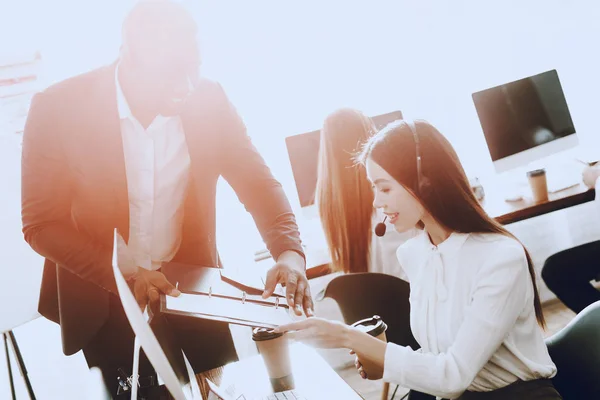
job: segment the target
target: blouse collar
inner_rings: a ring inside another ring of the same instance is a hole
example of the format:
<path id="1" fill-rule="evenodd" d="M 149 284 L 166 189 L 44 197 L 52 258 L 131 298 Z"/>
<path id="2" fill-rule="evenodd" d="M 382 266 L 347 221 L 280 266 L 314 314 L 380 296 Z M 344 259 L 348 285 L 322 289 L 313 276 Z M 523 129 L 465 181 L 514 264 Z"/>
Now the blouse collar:
<path id="1" fill-rule="evenodd" d="M 424 249 L 430 251 L 437 251 L 445 255 L 456 254 L 462 247 L 465 242 L 470 235 L 467 233 L 452 232 L 448 238 L 441 243 L 436 246 L 431 242 L 430 237 L 426 230 L 422 230 L 421 239 Z"/>

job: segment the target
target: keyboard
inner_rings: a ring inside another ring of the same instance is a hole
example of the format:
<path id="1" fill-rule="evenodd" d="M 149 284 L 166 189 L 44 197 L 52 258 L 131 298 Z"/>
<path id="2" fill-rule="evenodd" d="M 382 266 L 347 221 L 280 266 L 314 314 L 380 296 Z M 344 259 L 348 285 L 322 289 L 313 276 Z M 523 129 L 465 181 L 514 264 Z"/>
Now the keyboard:
<path id="1" fill-rule="evenodd" d="M 582 182 L 581 173 L 558 173 L 551 171 L 555 173 L 547 173 L 547 184 L 549 193 L 553 193 L 561 191 L 580 184 Z"/>
<path id="2" fill-rule="evenodd" d="M 220 388 L 209 379 L 205 379 L 210 389 L 208 399 L 229 400 L 308 400 L 306 397 L 301 395 L 295 390 L 290 390 L 269 395 L 257 398 L 250 398 L 242 394 L 237 393 L 236 385 L 231 385 L 225 390 L 224 388 Z"/>
<path id="3" fill-rule="evenodd" d="M 308 399 L 300 394 L 295 390 L 288 390 L 290 391 L 286 391 L 277 393 L 263 397 L 257 400 L 308 400 Z"/>

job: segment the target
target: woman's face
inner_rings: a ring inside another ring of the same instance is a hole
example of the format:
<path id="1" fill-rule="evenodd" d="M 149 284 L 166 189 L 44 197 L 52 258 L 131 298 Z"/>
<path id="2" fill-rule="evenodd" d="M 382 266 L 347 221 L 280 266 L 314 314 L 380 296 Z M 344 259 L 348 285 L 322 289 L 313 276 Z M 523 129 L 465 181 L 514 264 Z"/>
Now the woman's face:
<path id="1" fill-rule="evenodd" d="M 379 208 L 387 215 L 390 221 L 398 232 L 404 232 L 415 227 L 422 218 L 424 214 L 424 208 L 411 192 L 410 192 L 390 175 L 379 165 L 369 158 L 366 164 L 367 175 L 373 186 L 374 192 L 374 207 Z"/>

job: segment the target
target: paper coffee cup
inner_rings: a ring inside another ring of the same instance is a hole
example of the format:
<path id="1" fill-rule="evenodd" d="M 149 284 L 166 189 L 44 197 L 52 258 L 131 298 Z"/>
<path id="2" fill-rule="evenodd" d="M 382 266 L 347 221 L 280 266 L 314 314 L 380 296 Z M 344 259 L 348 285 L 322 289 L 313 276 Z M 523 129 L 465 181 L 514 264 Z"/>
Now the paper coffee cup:
<path id="1" fill-rule="evenodd" d="M 528 180 L 531 188 L 533 199 L 535 203 L 546 201 L 548 200 L 548 191 L 547 186 L 546 173 L 544 169 L 540 169 L 527 172 Z"/>
<path id="2" fill-rule="evenodd" d="M 355 322 L 352 326 L 382 341 L 387 342 L 386 332 L 387 326 L 377 314 L 375 316 Z M 383 375 L 383 367 L 371 361 L 371 360 L 367 355 L 356 352 L 358 359 L 367 375 L 367 379 L 372 380 L 382 379 Z"/>
<path id="3" fill-rule="evenodd" d="M 254 328 L 252 336 L 264 361 L 271 383 L 273 390 L 277 392 L 294 389 L 294 383 L 292 374 L 288 338 L 282 333 L 276 333 L 272 330 L 263 328 Z"/>

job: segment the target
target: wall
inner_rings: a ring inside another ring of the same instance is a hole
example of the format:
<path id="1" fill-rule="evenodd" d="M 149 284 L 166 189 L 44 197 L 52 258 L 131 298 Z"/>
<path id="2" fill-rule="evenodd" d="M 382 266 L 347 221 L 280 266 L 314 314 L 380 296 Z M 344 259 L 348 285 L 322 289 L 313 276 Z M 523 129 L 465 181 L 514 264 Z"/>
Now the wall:
<path id="1" fill-rule="evenodd" d="M 407 116 L 429 119 L 450 138 L 470 175 L 492 174 L 493 169 L 471 98 L 472 92 L 551 69 L 557 69 L 582 147 L 600 149 L 595 116 L 599 103 L 596 94 L 600 88 L 600 59 L 596 50 L 600 29 L 596 22 L 600 9 L 594 2 L 532 1 L 472 2 L 372 2 L 353 2 L 285 11 L 270 4 L 267 8 L 280 17 L 263 18 L 248 7 L 228 16 L 230 23 L 214 27 L 219 33 L 220 41 L 206 43 L 206 72 L 220 76 L 247 123 L 254 141 L 284 185 L 294 207 L 298 209 L 297 196 L 282 137 L 318 128 L 327 113 L 340 106 L 354 106 L 372 115 L 400 108 Z M 237 249 L 249 240 L 244 256 L 261 243 L 248 232 L 253 229 L 250 218 L 232 208 L 218 216 L 230 222 L 220 227 L 222 235 Z M 225 59 L 220 69 L 209 65 L 211 55 Z M 311 231 L 314 227 L 308 222 L 304 231 Z M 260 9 L 266 2 L 252 3 Z M 219 16 L 229 12 L 214 9 Z M 243 36 L 231 32 L 242 30 Z M 224 187 L 222 194 L 230 195 Z"/>

